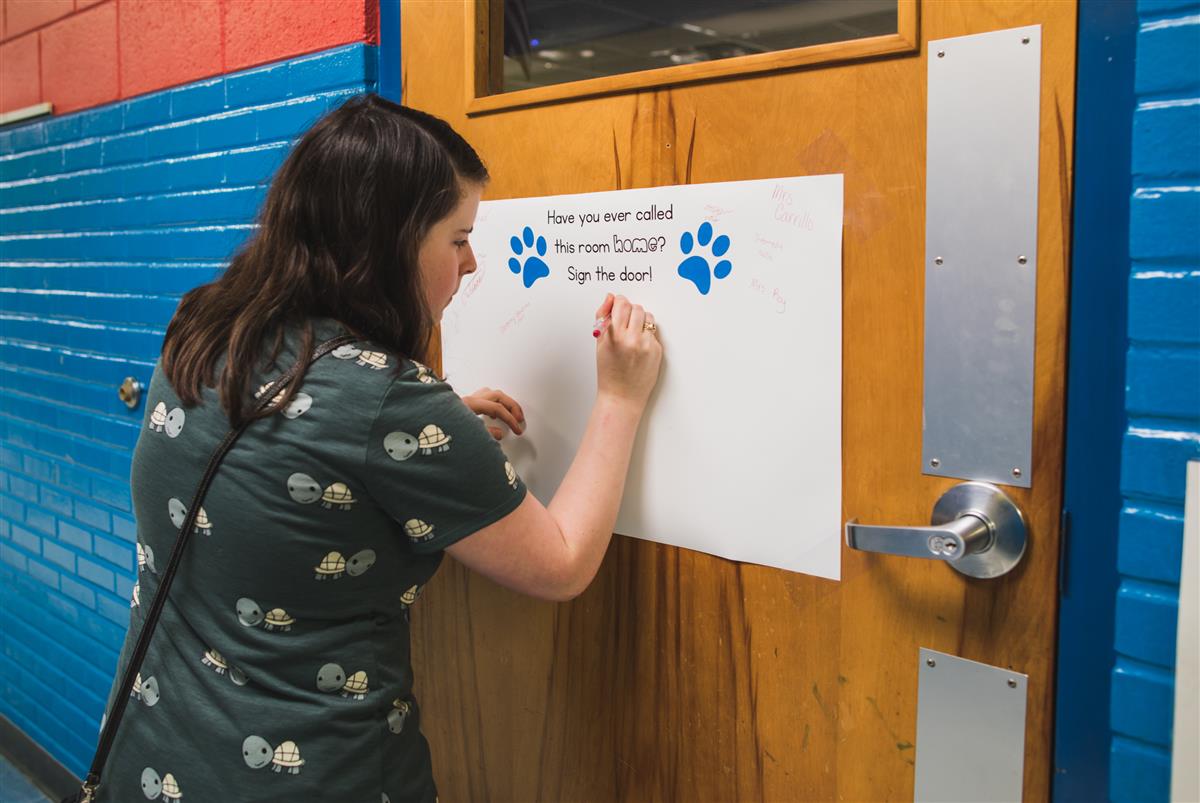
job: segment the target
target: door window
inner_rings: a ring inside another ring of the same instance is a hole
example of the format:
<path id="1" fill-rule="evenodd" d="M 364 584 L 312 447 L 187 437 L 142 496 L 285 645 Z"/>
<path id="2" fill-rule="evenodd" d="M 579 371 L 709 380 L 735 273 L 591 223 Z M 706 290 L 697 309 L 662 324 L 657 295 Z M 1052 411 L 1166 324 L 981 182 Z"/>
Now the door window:
<path id="1" fill-rule="evenodd" d="M 680 0 L 598 0 L 504 0 L 503 72 L 499 90 L 505 92 L 600 77 L 793 49 L 897 33 L 897 0 Z"/>
<path id="2" fill-rule="evenodd" d="M 552 0 L 477 0 L 476 102 L 468 111 L 474 111 L 695 80 L 916 49 L 916 0 Z"/>

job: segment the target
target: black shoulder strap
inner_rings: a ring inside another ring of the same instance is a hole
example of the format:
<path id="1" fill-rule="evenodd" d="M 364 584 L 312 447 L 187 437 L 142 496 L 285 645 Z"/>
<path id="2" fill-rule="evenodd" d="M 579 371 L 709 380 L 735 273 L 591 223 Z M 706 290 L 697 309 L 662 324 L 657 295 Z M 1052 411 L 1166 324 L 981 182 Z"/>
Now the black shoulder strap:
<path id="1" fill-rule="evenodd" d="M 111 749 L 115 734 L 127 706 L 136 677 L 139 672 L 166 601 L 167 595 L 190 537 L 203 500 L 216 470 L 231 447 L 255 419 L 248 419 L 237 428 L 230 430 L 212 454 L 193 497 L 155 595 L 124 674 L 110 714 L 100 735 L 94 759 L 77 800 L 81 803 L 90 803 Z M 307 365 L 298 360 L 292 368 L 268 387 L 261 395 L 256 411 L 260 411 L 269 405 L 278 393 L 292 382 L 301 370 L 332 351 L 357 339 L 350 335 L 344 335 L 324 342 L 315 349 Z"/>

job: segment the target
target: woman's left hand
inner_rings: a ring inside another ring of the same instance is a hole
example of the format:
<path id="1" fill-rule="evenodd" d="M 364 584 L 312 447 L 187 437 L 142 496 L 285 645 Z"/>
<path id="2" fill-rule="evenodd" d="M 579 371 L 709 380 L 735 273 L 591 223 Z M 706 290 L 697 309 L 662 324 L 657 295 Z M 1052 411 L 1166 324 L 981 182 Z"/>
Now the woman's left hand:
<path id="1" fill-rule="evenodd" d="M 467 407 L 478 415 L 484 415 L 504 422 L 517 435 L 522 434 L 525 428 L 525 417 L 522 409 L 516 401 L 501 391 L 484 387 L 462 398 Z M 488 424 L 488 430 L 497 441 L 503 437 L 503 431 L 497 427 Z"/>

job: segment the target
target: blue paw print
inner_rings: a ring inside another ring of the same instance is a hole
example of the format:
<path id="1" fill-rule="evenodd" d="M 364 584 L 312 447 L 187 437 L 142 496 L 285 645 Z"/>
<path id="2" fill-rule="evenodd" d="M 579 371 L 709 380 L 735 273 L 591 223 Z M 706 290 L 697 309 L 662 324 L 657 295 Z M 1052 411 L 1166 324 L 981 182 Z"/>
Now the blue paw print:
<path id="1" fill-rule="evenodd" d="M 536 256 L 531 254 L 526 258 L 523 264 L 518 257 L 524 252 L 526 248 L 533 249 L 535 245 L 535 238 L 532 229 L 527 226 L 523 229 L 521 237 L 513 236 L 510 241 L 511 248 L 514 256 L 508 259 L 508 267 L 515 274 L 522 274 L 523 283 L 526 288 L 530 288 L 538 279 L 549 275 L 550 270 L 547 264 L 541 259 L 547 253 L 547 244 L 544 236 L 537 236 L 536 241 Z"/>
<path id="2" fill-rule="evenodd" d="M 709 260 L 704 256 L 698 254 L 689 256 L 679 264 L 678 273 L 681 277 L 694 283 L 698 291 L 703 295 L 707 295 L 711 286 L 711 278 L 723 279 L 731 273 L 732 265 L 730 260 L 722 259 L 710 270 Z M 700 247 L 708 246 L 711 240 L 711 253 L 713 257 L 721 257 L 728 251 L 730 244 L 729 237 L 722 235 L 713 240 L 713 226 L 706 220 L 697 230 L 695 241 Z M 682 235 L 680 244 L 682 252 L 686 255 L 691 254 L 693 247 L 693 236 L 689 231 Z"/>

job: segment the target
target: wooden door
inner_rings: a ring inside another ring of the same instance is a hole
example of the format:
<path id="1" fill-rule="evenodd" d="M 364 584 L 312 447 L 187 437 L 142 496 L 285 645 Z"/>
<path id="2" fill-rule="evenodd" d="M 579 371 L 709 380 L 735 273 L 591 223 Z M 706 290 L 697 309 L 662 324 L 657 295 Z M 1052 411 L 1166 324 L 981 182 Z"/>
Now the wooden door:
<path id="1" fill-rule="evenodd" d="M 1064 403 L 1067 261 L 1076 5 L 1058 0 L 928 0 L 909 9 L 920 22 L 911 52 L 639 89 L 468 114 L 475 82 L 477 28 L 487 26 L 487 2 L 412 0 L 401 6 L 404 102 L 446 118 L 477 147 L 494 175 L 486 197 L 503 198 L 812 174 L 845 173 L 843 517 L 869 523 L 926 524 L 934 502 L 953 482 L 920 473 L 925 202 L 926 41 L 1032 24 L 1043 25 L 1033 487 L 1008 490 L 1029 522 L 1030 544 L 1021 566 L 1000 580 L 971 581 L 941 563 L 843 550 L 843 580 L 834 582 L 617 536 L 593 585 L 571 604 L 549 605 L 512 594 L 448 561 L 415 610 L 413 646 L 418 692 L 442 798 L 447 801 L 620 800 L 912 800 L 914 779 L 918 648 L 923 646 L 1029 674 L 1025 800 L 1046 800 L 1050 790 L 1057 571 Z"/>

